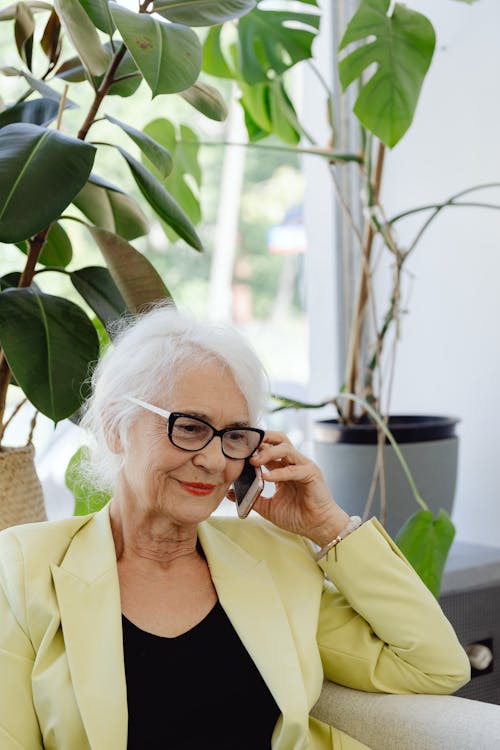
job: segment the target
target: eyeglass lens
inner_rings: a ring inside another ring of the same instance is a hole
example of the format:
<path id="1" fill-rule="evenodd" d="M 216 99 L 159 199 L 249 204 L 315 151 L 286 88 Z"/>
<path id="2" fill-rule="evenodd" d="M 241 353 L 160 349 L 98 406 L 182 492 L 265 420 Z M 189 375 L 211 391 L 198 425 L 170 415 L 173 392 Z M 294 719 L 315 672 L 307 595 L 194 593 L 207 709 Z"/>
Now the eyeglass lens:
<path id="1" fill-rule="evenodd" d="M 181 415 L 174 418 L 170 437 L 173 444 L 180 448 L 193 451 L 203 448 L 212 438 L 214 433 L 211 427 L 198 419 Z M 222 438 L 222 447 L 225 454 L 232 458 L 245 458 L 250 456 L 258 447 L 260 440 L 259 433 L 247 428 L 235 428 L 223 433 Z"/>

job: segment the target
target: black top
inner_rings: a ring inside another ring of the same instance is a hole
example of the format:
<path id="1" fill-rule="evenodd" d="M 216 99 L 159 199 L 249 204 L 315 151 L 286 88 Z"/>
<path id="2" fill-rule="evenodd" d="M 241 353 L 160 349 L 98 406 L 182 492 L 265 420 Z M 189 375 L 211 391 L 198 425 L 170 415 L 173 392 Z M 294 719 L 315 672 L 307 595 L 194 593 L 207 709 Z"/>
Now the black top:
<path id="1" fill-rule="evenodd" d="M 128 724 L 128 750 L 198 750 L 204 748 L 223 750 L 267 750 L 271 749 L 271 736 L 280 711 L 266 684 L 238 636 L 220 603 L 218 602 L 204 619 L 189 631 L 174 638 L 161 637 L 141 630 L 123 616 L 123 638 L 129 719 Z"/>

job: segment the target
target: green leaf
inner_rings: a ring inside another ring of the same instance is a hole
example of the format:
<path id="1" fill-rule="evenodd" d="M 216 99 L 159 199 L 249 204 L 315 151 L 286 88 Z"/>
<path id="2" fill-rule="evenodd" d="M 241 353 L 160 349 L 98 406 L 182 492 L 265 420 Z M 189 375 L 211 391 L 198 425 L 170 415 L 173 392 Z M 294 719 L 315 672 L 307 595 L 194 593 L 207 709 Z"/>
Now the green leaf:
<path id="1" fill-rule="evenodd" d="M 0 21 L 9 20 L 14 20 L 18 3 L 15 2 L 10 5 L 0 10 Z M 40 10 L 52 10 L 52 6 L 48 3 L 41 0 L 29 0 L 24 4 L 28 5 L 33 12 L 36 12 Z"/>
<path id="2" fill-rule="evenodd" d="M 280 75 L 298 62 L 312 57 L 312 44 L 319 28 L 320 18 L 316 13 L 303 13 L 291 10 L 287 11 L 265 11 L 257 8 L 238 22 L 238 63 L 243 79 L 250 84 L 265 82 L 272 77 L 271 73 Z M 294 25 L 300 24 L 299 29 Z"/>
<path id="3" fill-rule="evenodd" d="M 102 45 L 97 31 L 94 25 L 78 0 L 54 0 L 54 5 L 62 25 L 83 63 L 91 75 L 99 75 L 105 72 L 109 63 L 109 56 Z"/>
<path id="4" fill-rule="evenodd" d="M 0 130 L 0 242 L 14 242 L 29 238 L 52 223 L 72 200 L 87 181 L 95 156 L 95 147 L 54 130 L 48 130 L 33 124 L 20 123 L 8 125 Z"/>
<path id="5" fill-rule="evenodd" d="M 122 316 L 127 312 L 127 306 L 108 269 L 103 267 L 95 266 L 90 266 L 71 272 L 71 280 L 75 288 L 95 313 L 105 327 Z"/>
<path id="6" fill-rule="evenodd" d="M 435 519 L 432 512 L 422 510 L 417 512 L 405 523 L 396 536 L 395 541 L 403 553 L 432 593 L 438 598 L 445 563 L 455 534 L 454 526 L 445 510 L 441 509 Z"/>
<path id="7" fill-rule="evenodd" d="M 87 80 L 85 69 L 78 56 L 74 56 L 61 64 L 55 73 L 56 77 L 69 82 L 82 82 Z"/>
<path id="8" fill-rule="evenodd" d="M 202 244 L 190 220 L 182 209 L 153 174 L 123 149 L 117 146 L 118 150 L 126 161 L 140 190 L 157 215 L 183 239 L 196 250 L 202 251 Z"/>
<path id="9" fill-rule="evenodd" d="M 62 97 L 60 93 L 53 89 L 45 83 L 35 78 L 35 77 L 24 71 L 17 71 L 15 75 L 21 75 L 25 78 L 31 89 L 35 90 L 44 97 L 55 99 L 59 103 Z M 75 102 L 68 98 L 65 99 L 64 109 L 78 108 L 78 106 Z"/>
<path id="10" fill-rule="evenodd" d="M 197 135 L 185 125 L 181 125 L 178 135 L 173 124 L 164 118 L 158 118 L 145 126 L 144 131 L 168 149 L 174 158 L 174 167 L 165 184 L 170 193 L 182 208 L 193 224 L 197 224 L 201 219 L 201 212 L 199 198 L 199 192 L 202 176 L 199 161 L 199 143 Z M 165 225 L 167 236 L 173 241 L 178 238 L 171 231 L 169 227 Z M 143 160 L 152 173 L 159 176 L 154 165 Z"/>
<path id="11" fill-rule="evenodd" d="M 67 234 L 63 228 L 58 222 L 54 222 L 51 226 L 38 261 L 42 265 L 47 266 L 66 267 L 72 259 L 72 247 L 71 242 Z M 28 242 L 16 243 L 18 247 L 24 254 L 28 253 L 29 246 Z"/>
<path id="12" fill-rule="evenodd" d="M 221 44 L 221 34 L 224 27 L 220 26 L 209 28 L 203 47 L 202 69 L 207 73 L 214 76 L 222 78 L 230 79 L 234 78 L 234 74 L 226 61 Z"/>
<path id="13" fill-rule="evenodd" d="M 44 126 L 49 124 L 56 119 L 59 108 L 58 102 L 54 99 L 41 97 L 36 99 L 20 102 L 3 110 L 0 114 L 0 129 L 6 125 L 18 122 L 25 122 Z"/>
<path id="14" fill-rule="evenodd" d="M 75 502 L 73 514 L 76 516 L 85 515 L 96 512 L 103 508 L 111 498 L 111 494 L 97 490 L 90 485 L 82 472 L 81 465 L 89 448 L 83 446 L 76 451 L 69 461 L 65 474 L 65 483 L 69 490 L 73 493 Z"/>
<path id="15" fill-rule="evenodd" d="M 38 262 L 43 265 L 48 266 L 54 266 L 64 268 L 71 262 L 73 254 L 71 242 L 69 236 L 63 228 L 58 222 L 54 222 L 51 226 L 49 231 Z"/>
<path id="16" fill-rule="evenodd" d="M 156 165 L 160 174 L 164 178 L 171 172 L 173 165 L 172 157 L 168 150 L 158 143 L 151 137 L 135 128 L 106 114 L 106 119 L 112 123 L 120 127 L 139 147 L 146 157 Z"/>
<path id="17" fill-rule="evenodd" d="M 412 123 L 422 84 L 431 62 L 435 46 L 435 33 L 432 25 L 426 17 L 397 3 L 391 16 L 387 16 L 391 0 L 362 0 L 358 9 L 348 25 L 338 50 L 343 51 L 351 42 L 365 42 L 341 60 L 338 67 L 340 80 L 344 91 L 370 66 L 375 65 L 376 69 L 367 82 L 363 82 L 353 110 L 363 125 L 389 147 L 393 147 L 404 135 Z"/>
<path id="18" fill-rule="evenodd" d="M 129 240 L 145 235 L 149 230 L 148 220 L 134 200 L 104 180 L 102 186 L 93 182 L 97 176 L 93 173 L 88 182 L 73 200 L 73 204 L 95 225 L 120 235 Z"/>
<path id="19" fill-rule="evenodd" d="M 15 26 L 14 30 L 16 45 L 18 51 L 21 58 L 26 64 L 31 71 L 32 63 L 33 36 L 35 28 L 35 20 L 32 12 L 28 5 L 20 0 L 17 4 L 15 15 Z"/>
<path id="20" fill-rule="evenodd" d="M 170 293 L 157 271 L 144 255 L 137 251 L 133 246 L 117 235 L 95 227 L 88 227 L 89 231 L 101 250 L 111 275 L 126 303 L 128 310 L 133 313 L 138 313 L 143 308 L 160 299 L 171 297 Z"/>
<path id="21" fill-rule="evenodd" d="M 108 5 L 108 0 L 79 0 L 82 6 L 93 23 L 97 28 L 107 34 L 111 37 L 114 33 L 115 27 Z"/>
<path id="22" fill-rule="evenodd" d="M 192 86 L 179 94 L 196 109 L 209 118 L 216 121 L 222 121 L 226 119 L 227 115 L 227 107 L 225 102 L 218 90 L 212 86 L 198 81 Z"/>
<path id="23" fill-rule="evenodd" d="M 78 306 L 68 300 L 40 292 L 31 287 L 27 289 L 9 289 L 0 293 L 0 343 L 18 384 L 32 404 L 45 415 L 57 422 L 69 416 L 78 409 L 88 392 L 87 378 L 90 363 L 97 359 L 99 352 L 99 344 L 96 331 L 90 320 Z"/>
<path id="24" fill-rule="evenodd" d="M 113 3 L 109 7 L 117 27 L 136 64 L 150 88 L 153 97 L 159 94 L 177 93 L 186 89 L 197 80 L 201 66 L 201 45 L 195 33 L 187 27 L 160 21 L 147 14 L 137 14 Z"/>
<path id="25" fill-rule="evenodd" d="M 60 56 L 61 48 L 61 37 L 60 33 L 61 29 L 61 25 L 58 16 L 53 8 L 47 22 L 40 42 L 41 46 L 49 61 L 54 66 Z"/>
<path id="26" fill-rule="evenodd" d="M 216 25 L 241 16 L 249 12 L 256 4 L 255 0 L 154 0 L 153 10 L 171 21 L 195 27 Z"/>
<path id="27" fill-rule="evenodd" d="M 240 100 L 246 114 L 250 115 L 250 121 L 249 136 L 251 140 L 258 140 L 262 137 L 261 133 L 268 134 L 274 134 L 283 141 L 291 145 L 297 145 L 300 140 L 300 127 L 295 110 L 281 80 L 276 80 L 266 83 L 249 86 L 240 82 L 242 96 Z M 259 127 L 256 131 L 253 126 L 254 123 Z"/>

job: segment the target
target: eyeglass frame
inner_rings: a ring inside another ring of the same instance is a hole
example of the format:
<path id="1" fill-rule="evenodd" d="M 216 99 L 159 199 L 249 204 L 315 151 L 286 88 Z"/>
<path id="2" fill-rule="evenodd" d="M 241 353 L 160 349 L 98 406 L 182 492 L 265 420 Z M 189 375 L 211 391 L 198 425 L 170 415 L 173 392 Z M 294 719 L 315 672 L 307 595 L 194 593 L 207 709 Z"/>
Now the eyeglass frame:
<path id="1" fill-rule="evenodd" d="M 265 435 L 265 431 L 259 428 L 243 426 L 239 427 L 228 427 L 218 430 L 207 421 L 197 416 L 183 412 L 171 412 L 131 396 L 125 396 L 127 400 L 140 406 L 167 419 L 168 428 L 167 433 L 170 441 L 174 447 L 187 452 L 195 452 L 203 450 L 215 437 L 220 437 L 221 441 L 221 449 L 224 456 L 231 460 L 245 460 L 251 457 L 264 440 Z M 172 434 L 175 421 L 179 417 L 184 417 L 196 420 L 208 426 L 212 431 L 212 436 L 200 447 L 193 449 L 186 448 L 176 445 L 172 439 Z M 223 439 L 224 434 L 238 429 L 253 432 L 258 434 L 260 438 L 259 442 L 249 455 L 240 457 L 229 456 L 224 450 Z"/>

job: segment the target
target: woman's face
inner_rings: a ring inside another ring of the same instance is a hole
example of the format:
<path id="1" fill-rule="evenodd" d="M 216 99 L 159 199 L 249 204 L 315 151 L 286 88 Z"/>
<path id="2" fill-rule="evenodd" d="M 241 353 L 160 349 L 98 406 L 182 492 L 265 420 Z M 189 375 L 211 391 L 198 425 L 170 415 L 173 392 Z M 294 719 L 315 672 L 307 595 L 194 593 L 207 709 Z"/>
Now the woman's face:
<path id="1" fill-rule="evenodd" d="M 180 525 L 197 523 L 209 517 L 225 496 L 230 485 L 243 469 L 243 460 L 227 459 L 222 452 L 220 437 L 215 437 L 203 450 L 188 452 L 176 447 L 169 441 L 166 418 L 142 409 L 128 434 L 128 445 L 123 448 L 124 462 L 120 477 L 120 489 L 133 504 L 147 515 L 161 515 Z M 250 424 L 247 403 L 231 374 L 216 363 L 209 363 L 201 369 L 190 369 L 180 375 L 167 402 L 159 398 L 154 401 L 155 405 L 172 412 L 182 412 L 201 417 L 217 429 L 232 426 Z"/>

